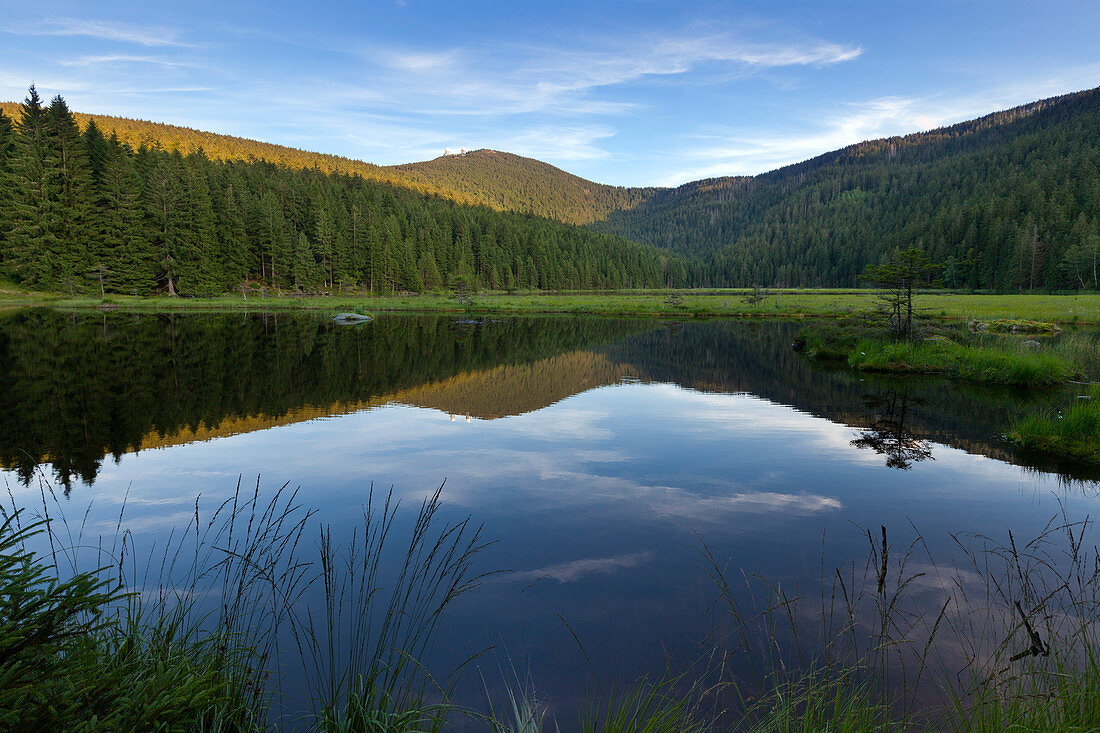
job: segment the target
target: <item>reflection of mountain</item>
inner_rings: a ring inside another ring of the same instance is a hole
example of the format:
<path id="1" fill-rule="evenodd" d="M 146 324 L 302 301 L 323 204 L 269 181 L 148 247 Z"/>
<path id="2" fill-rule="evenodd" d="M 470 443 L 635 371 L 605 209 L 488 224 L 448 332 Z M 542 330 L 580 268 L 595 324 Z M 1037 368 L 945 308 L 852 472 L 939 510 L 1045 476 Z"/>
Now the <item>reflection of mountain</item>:
<path id="1" fill-rule="evenodd" d="M 578 351 L 526 364 L 502 366 L 482 372 L 461 374 L 443 381 L 403 391 L 393 397 L 391 401 L 435 409 L 452 414 L 468 415 L 484 419 L 494 419 L 538 410 L 578 393 L 597 387 L 616 383 L 635 375 L 631 367 L 611 362 L 605 355 Z"/>
<path id="2" fill-rule="evenodd" d="M 996 438 L 1019 413 L 1049 405 L 1058 395 L 999 391 L 950 385 L 942 381 L 861 377 L 842 370 L 823 369 L 790 349 L 797 324 L 774 322 L 697 322 L 671 325 L 590 318 L 519 318 L 484 324 L 459 324 L 441 317 L 386 317 L 361 327 L 339 328 L 326 319 L 301 315 L 75 316 L 39 311 L 9 316 L 0 323 L 0 463 L 13 468 L 27 481 L 39 462 L 48 461 L 66 488 L 74 479 L 92 482 L 105 455 L 209 439 L 399 402 L 487 420 L 537 410 L 580 392 L 631 377 L 705 391 L 750 393 L 837 422 L 871 430 L 884 428 L 882 411 L 874 408 L 885 395 L 905 401 L 905 440 L 937 442 L 1004 460 L 1027 462 Z"/>
<path id="3" fill-rule="evenodd" d="M 213 426 L 185 427 L 175 432 L 163 435 L 155 431 L 145 436 L 137 449 L 160 448 L 261 430 L 319 418 L 346 414 L 393 403 L 429 408 L 452 414 L 465 415 L 482 419 L 494 419 L 534 411 L 591 388 L 617 383 L 633 374 L 628 367 L 612 363 L 604 356 L 585 351 L 576 351 L 525 364 L 505 365 L 478 372 L 465 372 L 446 379 L 355 402 L 338 402 L 325 406 L 293 408 L 279 416 L 261 415 L 242 417 L 228 417 Z"/>
<path id="4" fill-rule="evenodd" d="M 474 375 L 500 367 L 514 367 L 615 339 L 644 327 L 634 322 L 593 318 L 516 318 L 484 324 L 456 324 L 453 319 L 436 317 L 380 318 L 361 327 L 339 327 L 326 318 L 298 315 L 195 314 L 146 316 L 62 314 L 50 311 L 28 311 L 6 317 L 0 324 L 0 462 L 29 480 L 39 462 L 49 461 L 59 481 L 68 487 L 73 479 L 92 482 L 105 455 L 118 457 L 129 451 L 248 431 L 406 398 L 410 403 L 453 402 L 460 390 L 446 381 L 458 375 Z M 526 386 L 525 403 L 540 406 L 569 394 L 551 381 L 536 382 L 506 368 L 498 376 Z M 430 397 L 416 388 L 443 382 L 447 397 Z M 494 400 L 484 396 L 475 413 Z M 546 396 L 533 393 L 535 388 L 549 390 Z"/>

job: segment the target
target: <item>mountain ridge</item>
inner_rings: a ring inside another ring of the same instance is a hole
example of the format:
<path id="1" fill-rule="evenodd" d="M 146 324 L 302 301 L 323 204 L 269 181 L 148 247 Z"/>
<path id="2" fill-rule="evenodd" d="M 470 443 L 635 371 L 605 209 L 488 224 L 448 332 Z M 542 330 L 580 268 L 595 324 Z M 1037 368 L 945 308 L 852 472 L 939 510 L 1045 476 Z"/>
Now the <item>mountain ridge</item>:
<path id="1" fill-rule="evenodd" d="M 1100 87 L 1043 99 L 930 130 L 863 141 L 757 175 L 706 178 L 669 188 L 618 187 L 595 183 L 536 159 L 485 149 L 410 163 L 386 166 L 174 126 L 95 115 L 75 115 L 85 126 L 90 118 L 131 145 L 152 144 L 226 160 L 257 158 L 288 167 L 351 175 L 451 201 L 576 224 L 692 258 L 690 283 L 705 286 L 857 286 L 861 272 L 896 247 L 919 245 L 945 266 L 945 282 L 950 286 L 1001 290 L 1100 287 L 1100 125 Z"/>
<path id="2" fill-rule="evenodd" d="M 706 285 L 857 286 L 861 272 L 896 247 L 921 246 L 945 267 L 945 282 L 951 286 L 1001 290 L 1099 287 L 1100 242 L 1100 88 L 1040 100 L 929 131 L 864 141 L 752 177 L 709 178 L 657 192 L 632 210 L 617 212 L 592 228 L 703 260 L 696 283 Z"/>

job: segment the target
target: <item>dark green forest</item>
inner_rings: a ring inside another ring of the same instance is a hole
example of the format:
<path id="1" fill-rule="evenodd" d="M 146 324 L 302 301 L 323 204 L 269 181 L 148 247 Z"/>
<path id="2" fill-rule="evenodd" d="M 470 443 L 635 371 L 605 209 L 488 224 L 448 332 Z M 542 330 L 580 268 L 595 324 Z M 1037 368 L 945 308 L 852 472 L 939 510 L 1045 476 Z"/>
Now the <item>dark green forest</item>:
<path id="1" fill-rule="evenodd" d="M 944 267 L 942 280 L 950 287 L 1013 291 L 1039 289 L 1097 289 L 1100 252 L 1100 88 L 1037 102 L 930 132 L 864 142 L 756 177 L 710 179 L 660 191 L 634 209 L 619 212 L 593 228 L 670 249 L 695 259 L 692 276 L 694 283 L 716 286 L 855 286 L 867 265 L 879 262 L 892 249 L 919 246 Z"/>
<path id="2" fill-rule="evenodd" d="M 306 292 L 346 288 L 376 291 L 423 291 L 463 282 L 472 287 L 558 289 L 640 287 L 682 283 L 684 269 L 679 257 L 604 234 L 529 215 L 493 211 L 343 173 L 293 168 L 266 161 L 212 160 L 201 149 L 187 154 L 144 145 L 135 149 L 90 121 L 83 131 L 60 95 L 45 106 L 32 86 L 16 120 L 0 115 L 0 271 L 30 289 L 81 292 L 212 294 L 248 285 Z"/>
<path id="3" fill-rule="evenodd" d="M 82 127 L 59 96 L 46 107 L 33 90 L 13 116 L 0 115 L 0 273 L 34 289 L 81 292 L 212 294 L 245 286 L 307 292 L 357 288 L 374 292 L 423 291 L 466 283 L 475 288 L 547 290 L 668 286 L 858 286 L 868 265 L 879 263 L 895 248 L 920 247 L 943 267 L 941 282 L 949 288 L 1007 291 L 1100 289 L 1100 89 L 1045 100 L 930 132 L 865 142 L 759 176 L 696 181 L 674 189 L 619 188 L 595 184 L 538 161 L 486 150 L 401 166 L 382 167 L 170 126 L 110 118 L 110 133 L 90 116 Z M 587 230 L 561 222 L 591 222 Z"/>
<path id="4" fill-rule="evenodd" d="M 613 211 L 632 207 L 652 194 L 656 189 L 617 187 L 588 181 L 544 162 L 509 153 L 490 150 L 478 150 L 459 155 L 442 155 L 432 160 L 396 165 L 382 166 L 358 160 L 158 122 L 73 111 L 73 115 L 82 130 L 92 123 L 106 134 L 115 133 L 119 140 L 135 150 L 141 147 L 178 151 L 183 155 L 199 152 L 214 160 L 261 160 L 297 170 L 317 170 L 327 173 L 341 173 L 445 198 L 462 204 L 487 206 L 496 210 L 532 214 L 572 224 L 583 224 L 606 218 Z M 17 120 L 22 113 L 19 103 L 0 101 L 0 111 Z"/>

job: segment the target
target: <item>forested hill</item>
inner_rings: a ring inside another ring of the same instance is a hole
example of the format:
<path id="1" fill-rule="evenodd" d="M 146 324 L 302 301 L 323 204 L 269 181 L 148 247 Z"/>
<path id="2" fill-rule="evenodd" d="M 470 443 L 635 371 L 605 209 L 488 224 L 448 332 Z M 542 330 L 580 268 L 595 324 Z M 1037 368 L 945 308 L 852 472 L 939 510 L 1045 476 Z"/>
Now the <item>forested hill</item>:
<path id="1" fill-rule="evenodd" d="M 470 287 L 559 289 L 645 287 L 683 283 L 683 262 L 668 252 L 544 218 L 470 206 L 359 177 L 313 169 L 297 170 L 263 161 L 212 160 L 201 151 L 186 154 L 130 145 L 90 123 L 82 132 L 60 96 L 45 106 L 33 88 L 14 120 L 0 114 L 0 272 L 33 289 L 135 293 L 210 294 L 245 286 L 311 292 L 354 287 L 378 291 L 422 291 L 464 283 Z"/>
<path id="2" fill-rule="evenodd" d="M 595 183 L 568 173 L 544 162 L 504 152 L 484 149 L 459 154 L 445 155 L 426 162 L 405 164 L 386 168 L 397 173 L 399 179 L 413 185 L 436 186 L 502 210 L 520 211 L 572 223 L 584 224 L 605 219 L 613 211 L 631 209 L 659 189 L 618 187 Z"/>
<path id="3" fill-rule="evenodd" d="M 371 180 L 388 180 L 378 165 L 334 155 L 312 152 L 264 142 L 164 123 L 72 111 L 72 115 L 82 130 L 93 120 L 105 135 L 117 134 L 118 140 L 134 150 L 142 147 L 157 148 L 170 152 L 177 151 L 184 155 L 201 151 L 212 160 L 224 161 L 257 159 L 296 169 L 315 169 L 328 173 L 356 174 Z M 0 102 L 0 111 L 11 119 L 18 120 L 21 114 L 19 102 Z M 442 190 L 426 186 L 422 192 L 444 194 Z M 470 199 L 460 203 L 476 203 Z"/>
<path id="4" fill-rule="evenodd" d="M 117 134 L 120 141 L 135 150 L 146 147 L 179 152 L 186 155 L 202 151 L 206 157 L 219 161 L 262 160 L 295 169 L 315 169 L 323 172 L 357 175 L 369 180 L 389 183 L 421 193 L 439 196 L 462 204 L 483 205 L 497 210 L 532 214 L 574 224 L 585 224 L 605 218 L 613 210 L 631 208 L 656 189 L 615 187 L 591 182 L 537 160 L 490 150 L 479 150 L 460 155 L 446 155 L 429 161 L 392 166 L 381 166 L 358 160 L 156 122 L 72 112 L 82 130 L 93 120 L 105 135 Z M 19 103 L 2 102 L 0 108 L 8 118 L 19 119 Z"/>
<path id="5" fill-rule="evenodd" d="M 710 179 L 660 191 L 632 210 L 619 212 L 594 228 L 701 258 L 695 280 L 712 285 L 856 286 L 860 272 L 894 247 L 920 245 L 946 266 L 943 276 L 949 286 L 1006 289 L 1097 287 L 1100 252 L 1100 88 L 1044 100 L 930 132 L 864 142 L 756 177 Z"/>

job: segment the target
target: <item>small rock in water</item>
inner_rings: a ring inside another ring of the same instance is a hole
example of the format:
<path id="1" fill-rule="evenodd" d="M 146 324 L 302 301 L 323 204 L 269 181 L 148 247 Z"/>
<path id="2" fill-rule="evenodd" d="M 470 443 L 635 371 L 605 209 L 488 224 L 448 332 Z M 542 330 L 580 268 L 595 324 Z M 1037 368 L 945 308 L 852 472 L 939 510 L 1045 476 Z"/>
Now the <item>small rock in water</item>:
<path id="1" fill-rule="evenodd" d="M 371 316 L 355 313 L 338 313 L 333 318 L 334 321 L 339 324 L 354 324 L 363 323 L 372 320 Z"/>

